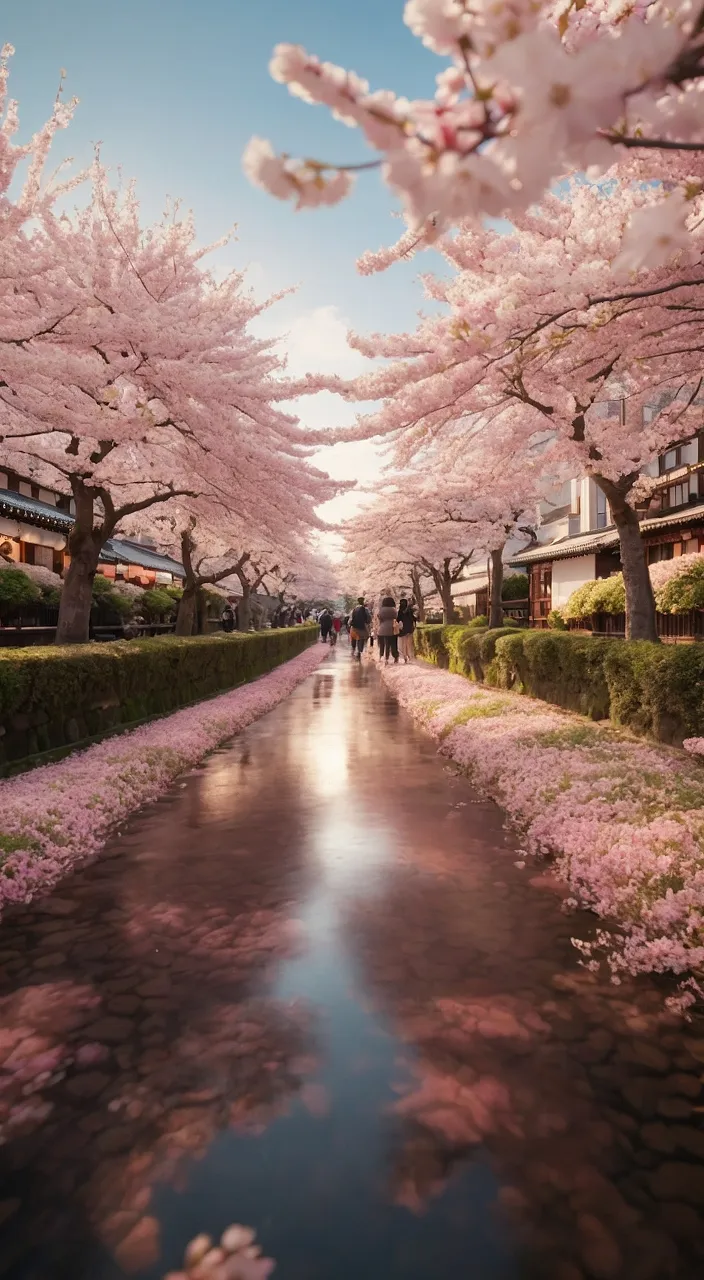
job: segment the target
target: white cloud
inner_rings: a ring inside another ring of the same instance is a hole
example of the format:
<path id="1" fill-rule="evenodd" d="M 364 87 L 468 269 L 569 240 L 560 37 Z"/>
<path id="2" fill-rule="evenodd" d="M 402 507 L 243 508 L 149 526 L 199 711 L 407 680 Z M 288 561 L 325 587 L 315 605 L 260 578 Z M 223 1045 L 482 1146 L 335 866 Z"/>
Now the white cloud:
<path id="1" fill-rule="evenodd" d="M 365 372 L 371 367 L 370 361 L 349 346 L 347 340 L 348 326 L 336 305 L 326 305 L 317 307 L 298 316 L 289 327 L 280 344 L 287 356 L 289 372 L 296 377 L 309 372 L 316 372 L 350 378 Z"/>
<path id="2" fill-rule="evenodd" d="M 287 359 L 287 373 L 296 378 L 310 372 L 352 378 L 372 368 L 373 363 L 347 344 L 349 325 L 337 306 L 325 305 L 301 313 L 290 322 L 277 344 Z M 314 457 L 313 462 L 336 479 L 357 481 L 366 487 L 374 483 L 381 473 L 383 459 L 375 445 L 367 442 L 340 444 L 321 449 Z M 304 397 L 291 408 L 306 426 L 323 431 L 327 428 L 353 424 L 358 413 L 370 412 L 371 404 L 348 404 L 332 393 L 321 392 L 314 396 Z M 354 515 L 368 500 L 363 493 L 350 491 L 324 505 L 320 514 L 333 524 Z M 276 308 L 263 316 L 257 327 L 262 336 L 277 337 L 281 332 L 280 323 L 276 323 Z"/>

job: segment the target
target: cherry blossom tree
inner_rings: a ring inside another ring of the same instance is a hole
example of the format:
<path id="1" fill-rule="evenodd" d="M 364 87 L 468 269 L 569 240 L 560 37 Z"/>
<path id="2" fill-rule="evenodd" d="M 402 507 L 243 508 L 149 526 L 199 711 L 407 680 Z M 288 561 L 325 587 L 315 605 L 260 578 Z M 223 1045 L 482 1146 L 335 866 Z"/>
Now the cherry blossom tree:
<path id="1" fill-rule="evenodd" d="M 377 434 L 395 443 L 397 459 L 405 463 L 429 447 L 451 460 L 460 448 L 489 460 L 513 459 L 513 465 L 541 466 L 558 479 L 587 472 L 605 492 L 619 536 L 626 588 L 628 634 L 634 638 L 656 639 L 654 605 L 639 526 L 639 510 L 649 483 L 645 473 L 660 452 L 699 429 L 703 338 L 699 294 L 704 278 L 693 259 L 698 256 L 702 230 L 694 232 L 678 266 L 666 262 L 645 272 L 642 289 L 613 287 L 612 263 L 620 250 L 623 229 L 638 212 L 651 208 L 658 193 L 631 183 L 604 185 L 579 181 L 516 219 L 512 233 L 466 224 L 437 244 L 454 270 L 452 277 L 425 278 L 427 292 L 444 306 L 442 313 L 422 319 L 414 334 L 350 339 L 366 355 L 387 357 L 391 364 L 337 388 L 351 399 L 382 400 L 383 408 L 357 423 L 359 439 Z"/>
<path id="2" fill-rule="evenodd" d="M 0 51 L 0 243 L 11 240 L 40 207 L 49 207 L 57 198 L 82 180 L 80 173 L 60 184 L 55 179 L 43 188 L 43 178 L 52 142 L 56 132 L 69 126 L 77 101 L 63 102 L 61 82 L 51 116 L 27 144 L 19 144 L 13 141 L 19 129 L 19 112 L 17 102 L 9 98 L 9 60 L 15 52 L 11 44 L 5 44 Z M 26 161 L 26 173 L 17 196 L 13 198 L 8 194 Z M 15 255 L 22 242 L 3 245 L 3 257 L 8 253 Z M 3 276 L 7 278 L 5 265 Z"/>
<path id="3" fill-rule="evenodd" d="M 201 264 L 206 251 L 196 245 L 193 221 L 172 208 L 158 224 L 143 230 L 134 189 L 112 190 L 102 167 L 95 162 L 90 204 L 70 218 L 43 211 L 42 225 L 27 241 L 31 253 L 48 261 L 49 267 L 32 278 L 30 287 L 0 293 L 3 429 L 0 460 L 43 484 L 72 494 L 77 512 L 68 545 L 71 560 L 62 594 L 57 642 L 80 642 L 87 639 L 92 580 L 103 543 L 128 520 L 176 497 L 210 498 L 235 507 L 243 518 L 263 501 L 273 511 L 285 486 L 293 485 L 289 512 L 297 497 L 302 511 L 309 510 L 312 491 L 320 502 L 334 493 L 323 473 L 305 469 L 309 446 L 296 418 L 277 407 L 292 396 L 292 385 L 279 376 L 283 365 L 270 343 L 253 337 L 250 324 L 265 308 L 245 288 L 241 272 L 218 281 Z M 278 490 L 267 499 L 261 481 L 271 475 L 278 477 Z"/>
<path id="4" fill-rule="evenodd" d="M 523 463 L 519 472 L 514 471 L 510 458 L 496 459 L 483 448 L 470 457 L 462 451 L 463 437 L 458 430 L 453 448 L 429 451 L 378 494 L 373 504 L 348 524 L 346 541 L 351 570 L 356 570 L 367 585 L 383 590 L 402 579 L 411 580 L 417 601 L 423 577 L 430 579 L 441 601 L 445 623 L 454 621 L 455 611 L 452 589 L 461 579 L 468 565 L 481 557 L 490 557 L 492 588 L 492 626 L 502 624 L 501 589 L 503 577 L 503 552 L 506 541 L 520 526 L 528 531 L 536 522 L 537 503 L 542 484 L 536 464 Z"/>
<path id="5" fill-rule="evenodd" d="M 636 153 L 656 181 L 678 184 L 678 198 L 666 200 L 629 228 L 629 246 L 642 260 L 659 259 L 663 238 L 685 238 L 688 201 L 700 206 L 701 181 L 690 182 L 692 165 L 704 148 L 704 126 L 701 108 L 703 0 L 553 0 L 406 0 L 404 21 L 429 49 L 447 61 L 432 99 L 409 101 L 389 90 L 371 90 L 364 79 L 290 44 L 278 45 L 269 68 L 273 77 L 306 102 L 324 104 L 343 124 L 358 128 L 377 158 L 350 164 L 278 156 L 267 141 L 253 137 L 244 155 L 244 168 L 251 180 L 278 198 L 293 200 L 299 209 L 337 203 L 351 192 L 356 171 L 379 168 L 392 192 L 400 198 L 407 229 L 398 251 L 404 255 L 429 242 L 459 220 L 524 211 L 564 174 L 598 168 L 604 172 Z"/>

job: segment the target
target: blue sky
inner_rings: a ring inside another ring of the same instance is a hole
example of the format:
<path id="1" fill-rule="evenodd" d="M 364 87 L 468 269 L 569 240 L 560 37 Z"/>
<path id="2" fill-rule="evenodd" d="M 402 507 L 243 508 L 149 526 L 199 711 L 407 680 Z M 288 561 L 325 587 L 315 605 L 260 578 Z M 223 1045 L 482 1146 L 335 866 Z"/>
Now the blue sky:
<path id="1" fill-rule="evenodd" d="M 424 302 L 418 274 L 432 265 L 429 256 L 374 277 L 359 277 L 354 262 L 364 250 L 392 242 L 401 230 L 390 195 L 375 172 L 360 177 L 354 197 L 339 207 L 300 213 L 251 187 L 242 174 L 240 157 L 252 133 L 270 138 L 277 149 L 351 162 L 370 158 L 361 135 L 333 120 L 326 110 L 299 102 L 268 76 L 268 62 L 275 42 L 292 41 L 364 75 L 374 87 L 390 86 L 411 97 L 429 95 L 441 64 L 402 25 L 402 0 L 254 0 L 1 0 L 0 41 L 15 45 L 10 91 L 20 102 L 22 139 L 49 115 L 61 68 L 67 71 L 66 92 L 81 99 L 71 128 L 56 139 L 55 157 L 73 156 L 78 165 L 91 157 L 93 143 L 100 141 L 105 163 L 136 179 L 146 219 L 159 216 L 167 193 L 194 210 L 199 239 L 210 242 L 236 222 L 238 241 L 221 254 L 222 265 L 251 265 L 251 281 L 259 293 L 296 285 L 300 288 L 270 314 L 276 329 L 290 331 L 289 348 L 295 372 L 318 367 L 352 373 L 363 367 L 362 359 L 348 353 L 343 338 L 347 326 L 365 332 L 409 329 Z M 335 475 L 371 475 L 375 465 L 370 449 L 356 446 L 325 453 Z M 315 422 L 347 420 L 350 412 L 328 397 L 306 402 L 306 417 Z M 350 498 L 335 508 L 349 510 Z"/>

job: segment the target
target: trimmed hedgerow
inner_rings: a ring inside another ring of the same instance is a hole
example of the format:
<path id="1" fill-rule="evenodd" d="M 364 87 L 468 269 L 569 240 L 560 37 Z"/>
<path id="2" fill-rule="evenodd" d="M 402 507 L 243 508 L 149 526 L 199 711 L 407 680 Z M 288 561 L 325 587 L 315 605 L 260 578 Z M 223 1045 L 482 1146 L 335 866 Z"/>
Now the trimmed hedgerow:
<path id="1" fill-rule="evenodd" d="M 447 629 L 441 624 L 423 624 L 417 628 L 414 634 L 414 647 L 418 655 L 426 661 L 442 667 L 447 667 L 449 663 L 449 658 L 443 642 L 443 632 Z"/>
<path id="2" fill-rule="evenodd" d="M 704 644 L 666 645 L 640 641 L 636 642 L 614 642 L 608 647 L 605 659 L 605 672 L 611 696 L 611 718 L 639 734 L 669 743 L 679 744 L 686 738 L 704 734 Z"/>
<path id="3" fill-rule="evenodd" d="M 492 671 L 492 683 L 504 688 L 512 688 L 598 720 L 609 718 L 610 696 L 604 664 L 609 648 L 624 642 L 551 630 L 536 631 L 518 633 L 498 640 Z"/>
<path id="4" fill-rule="evenodd" d="M 79 744 L 86 739 L 177 709 L 253 679 L 302 652 L 317 638 L 317 627 L 300 627 L 254 633 L 183 638 L 172 636 L 80 646 L 58 646 L 0 650 L 0 768 L 48 750 Z"/>
<path id="5" fill-rule="evenodd" d="M 686 738 L 704 735 L 704 644 L 670 645 L 626 641 L 554 630 L 534 631 L 519 629 L 473 630 L 468 627 L 433 628 L 434 663 L 476 681 L 530 695 L 596 720 L 609 719 L 639 735 L 678 745 Z M 419 656 L 427 656 L 421 646 L 423 641 L 418 646 Z"/>

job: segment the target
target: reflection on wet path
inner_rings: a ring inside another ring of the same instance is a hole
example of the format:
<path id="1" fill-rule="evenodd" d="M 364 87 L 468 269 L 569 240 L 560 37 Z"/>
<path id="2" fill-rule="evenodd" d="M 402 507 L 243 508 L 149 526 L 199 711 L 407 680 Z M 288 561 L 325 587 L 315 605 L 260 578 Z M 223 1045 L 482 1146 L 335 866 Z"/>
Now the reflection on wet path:
<path id="1" fill-rule="evenodd" d="M 682 1027 L 663 1013 L 661 996 L 648 984 L 614 988 L 579 970 L 569 936 L 592 923 L 563 916 L 551 880 L 518 869 L 500 814 L 447 769 L 382 688 L 371 666 L 354 667 L 343 649 L 281 705 L 133 822 L 98 864 L 67 881 L 45 902 L 8 917 L 0 930 L 0 1274 L 14 1280 L 154 1280 L 179 1264 L 186 1242 L 202 1230 L 217 1236 L 231 1221 L 250 1222 L 283 1280 L 587 1280 L 695 1280 L 704 1265 L 704 1031 Z"/>

